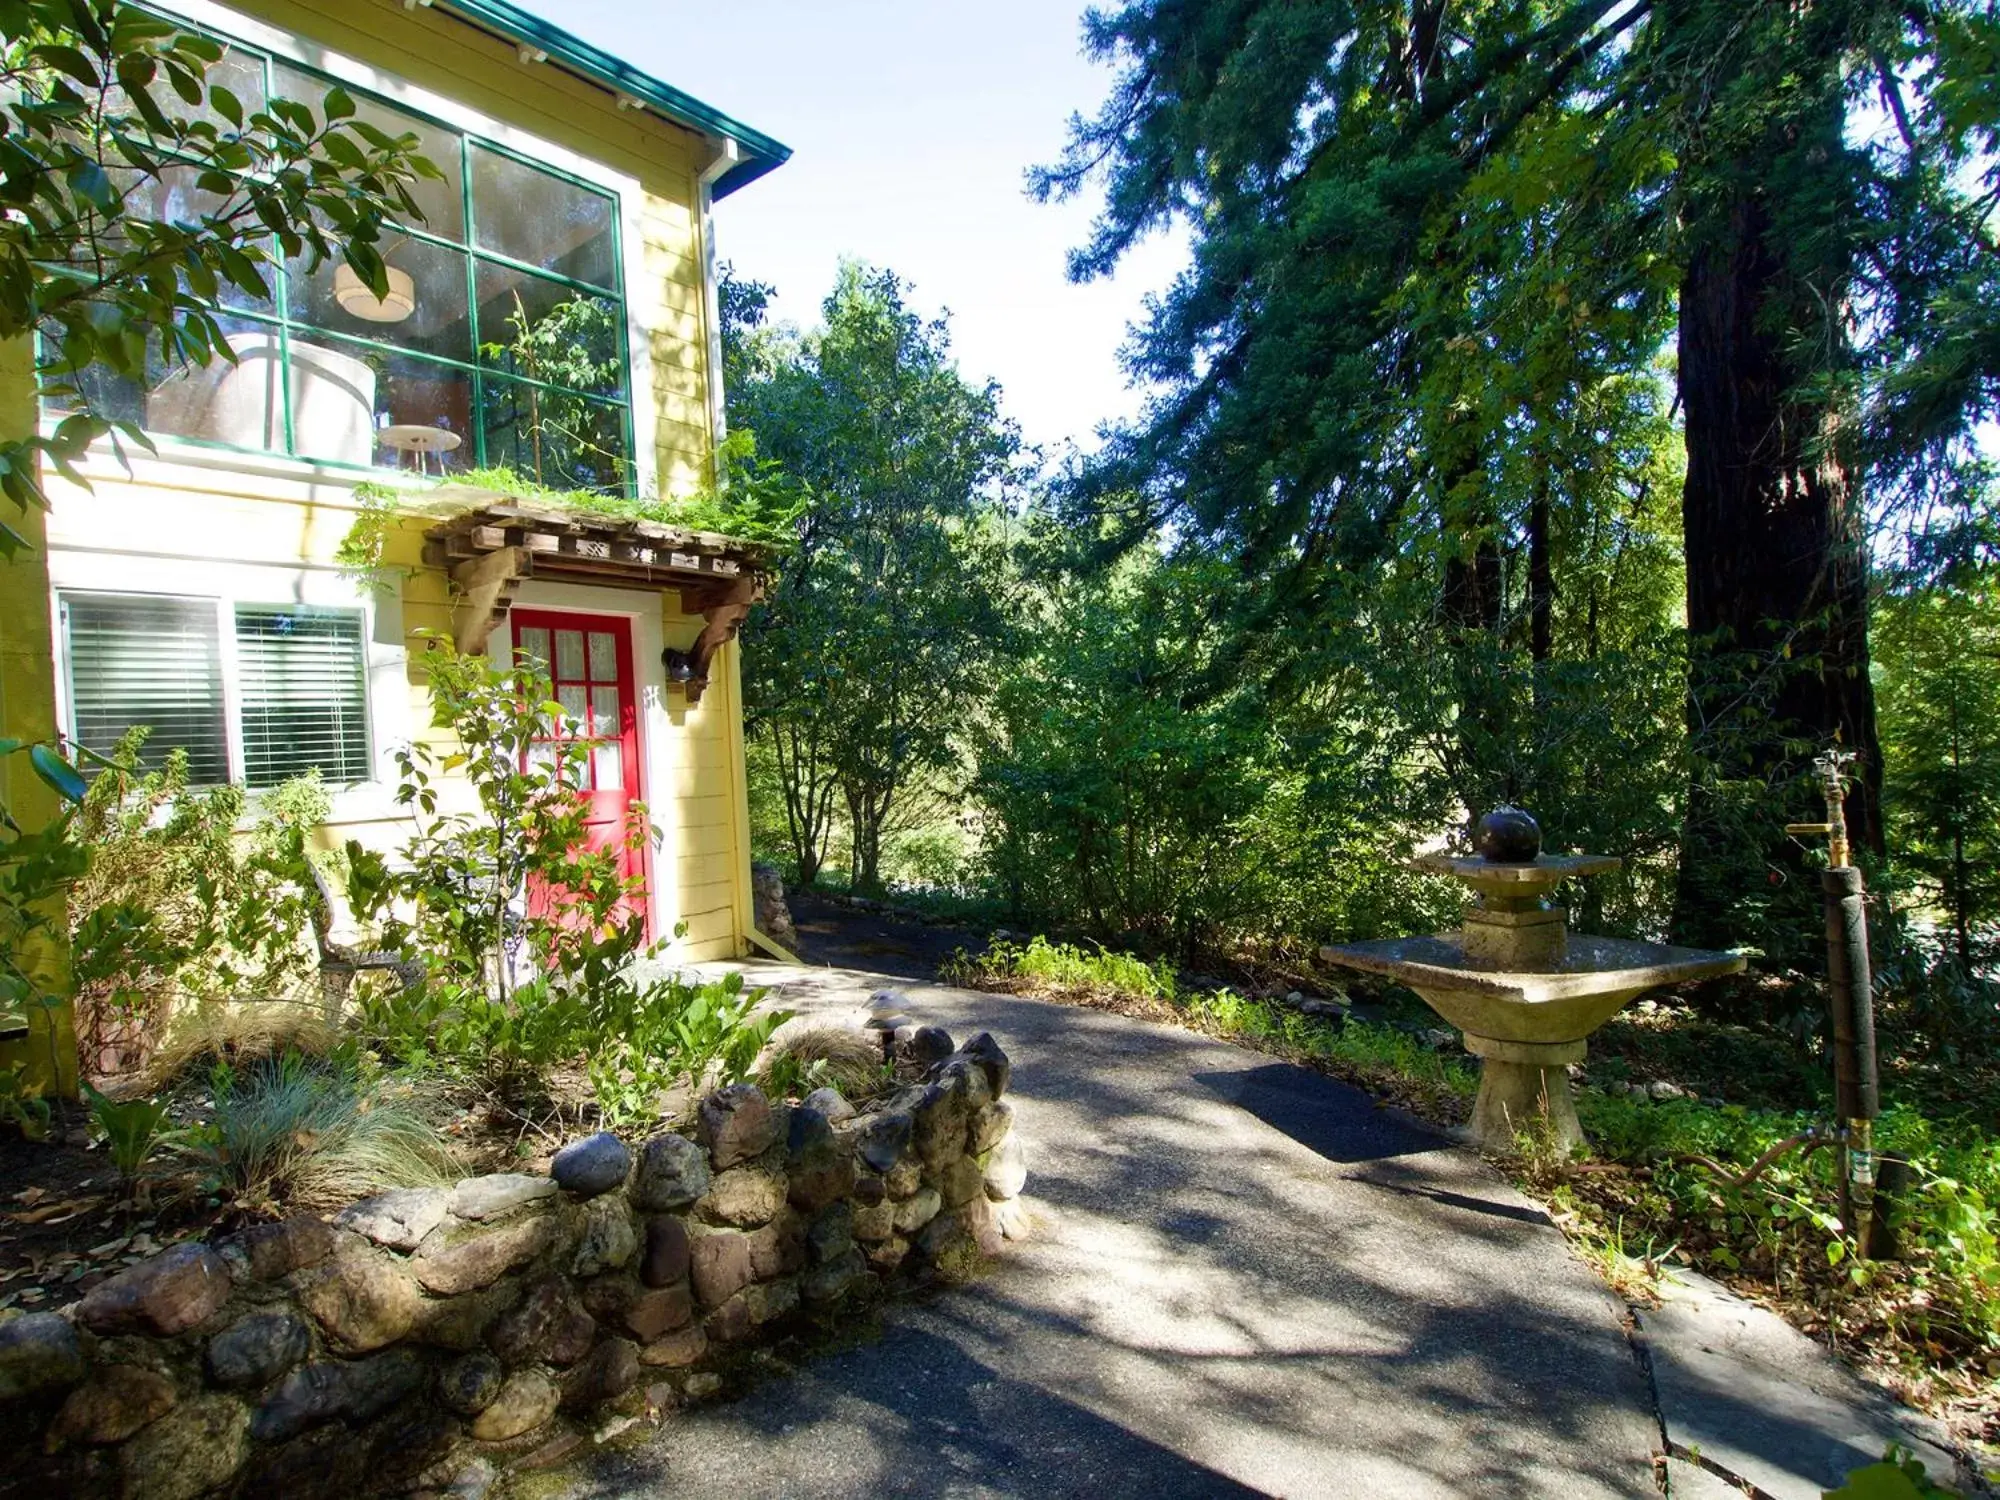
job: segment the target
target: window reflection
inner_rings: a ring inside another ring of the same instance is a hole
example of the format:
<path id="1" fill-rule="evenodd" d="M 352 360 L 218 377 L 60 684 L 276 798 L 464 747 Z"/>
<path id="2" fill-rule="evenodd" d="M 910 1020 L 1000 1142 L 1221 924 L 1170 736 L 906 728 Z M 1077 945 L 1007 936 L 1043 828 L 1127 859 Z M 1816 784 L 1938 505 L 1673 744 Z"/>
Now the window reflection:
<path id="1" fill-rule="evenodd" d="M 472 193 L 477 246 L 570 278 L 606 288 L 617 285 L 613 199 L 475 144 L 472 150 Z"/>
<path id="2" fill-rule="evenodd" d="M 623 490 L 625 471 L 624 408 L 489 375 L 483 378 L 480 412 L 487 465 L 509 467 L 519 474 L 551 488 L 611 491 Z"/>
<path id="3" fill-rule="evenodd" d="M 480 261 L 475 270 L 482 362 L 529 379 L 614 398 L 623 394 L 622 324 L 617 303 L 495 262 Z"/>
<path id="4" fill-rule="evenodd" d="M 391 274 L 392 300 L 384 303 L 339 260 L 330 260 L 308 274 L 303 258 L 288 265 L 291 317 L 319 327 L 469 363 L 474 358 L 467 300 L 467 258 L 464 252 L 406 235 L 390 234 L 378 245 Z"/>

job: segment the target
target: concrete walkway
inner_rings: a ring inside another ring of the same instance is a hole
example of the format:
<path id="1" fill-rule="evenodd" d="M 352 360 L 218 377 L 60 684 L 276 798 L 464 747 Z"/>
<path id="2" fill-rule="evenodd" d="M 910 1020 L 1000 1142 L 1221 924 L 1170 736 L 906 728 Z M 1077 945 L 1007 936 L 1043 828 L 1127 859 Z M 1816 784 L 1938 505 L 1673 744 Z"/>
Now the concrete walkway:
<path id="1" fill-rule="evenodd" d="M 739 1400 L 677 1416 L 638 1449 L 600 1452 L 534 1493 L 597 1497 L 700 1493 L 754 1496 L 1113 1496 L 1556 1497 L 1657 1495 L 1652 1459 L 1661 1439 L 1648 1387 L 1621 1324 L 1626 1312 L 1539 1213 L 1478 1159 L 1377 1109 L 1365 1095 L 1312 1073 L 1182 1031 L 1025 999 L 905 984 L 908 1012 L 963 1037 L 987 1029 L 1009 1050 L 1039 1234 L 973 1287 L 891 1308 L 880 1338 L 816 1360 Z M 755 972 L 796 1010 L 854 1009 L 880 977 L 765 967 Z"/>
<path id="2" fill-rule="evenodd" d="M 1726 1500 L 1749 1493 L 1771 1500 L 1816 1500 L 1855 1469 L 1880 1461 L 1891 1443 L 1910 1450 L 1934 1480 L 1968 1486 L 1974 1476 L 1960 1471 L 1938 1424 L 1906 1408 L 1835 1361 L 1824 1348 L 1768 1310 L 1752 1305 L 1692 1271 L 1679 1271 L 1662 1288 L 1662 1304 L 1640 1314 L 1638 1336 L 1650 1362 L 1657 1405 L 1669 1444 L 1669 1483 L 1674 1500 Z"/>

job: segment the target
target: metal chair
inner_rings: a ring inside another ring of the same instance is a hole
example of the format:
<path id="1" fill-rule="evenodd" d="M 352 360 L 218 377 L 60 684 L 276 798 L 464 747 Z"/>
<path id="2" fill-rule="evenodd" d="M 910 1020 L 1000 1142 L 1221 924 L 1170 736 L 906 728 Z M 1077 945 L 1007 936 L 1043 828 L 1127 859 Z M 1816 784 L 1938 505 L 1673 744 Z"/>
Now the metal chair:
<path id="1" fill-rule="evenodd" d="M 324 1017 L 330 1025 L 338 1025 L 355 978 L 361 972 L 376 971 L 394 974 L 407 992 L 424 978 L 423 965 L 388 951 L 365 950 L 337 942 L 332 936 L 336 915 L 335 896 L 322 870 L 310 857 L 304 861 L 313 883 L 314 895 L 311 918 L 320 955 L 319 968 Z"/>

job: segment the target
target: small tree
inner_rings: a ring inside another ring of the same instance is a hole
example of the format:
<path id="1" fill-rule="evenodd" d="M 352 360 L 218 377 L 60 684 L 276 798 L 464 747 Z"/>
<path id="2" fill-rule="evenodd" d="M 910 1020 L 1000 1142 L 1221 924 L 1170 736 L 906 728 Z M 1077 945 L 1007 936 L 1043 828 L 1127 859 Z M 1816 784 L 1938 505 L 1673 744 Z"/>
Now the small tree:
<path id="1" fill-rule="evenodd" d="M 856 886 L 879 886 L 881 848 L 921 787 L 962 782 L 967 741 L 1005 640 L 1010 579 L 999 530 L 1020 447 L 1018 433 L 999 414 L 997 386 L 972 384 L 952 365 L 945 321 L 925 321 L 906 304 L 907 287 L 895 274 L 848 263 L 823 308 L 823 326 L 806 336 L 762 327 L 764 289 L 734 283 L 727 289 L 730 419 L 756 432 L 759 448 L 811 496 L 761 617 L 749 627 L 746 692 L 755 729 L 772 737 L 797 873 L 808 883 L 818 874 L 839 798 L 849 816 Z"/>
<path id="2" fill-rule="evenodd" d="M 393 864 L 353 840 L 346 845 L 350 899 L 361 920 L 381 922 L 383 943 L 421 969 L 422 978 L 407 992 L 364 1003 L 362 1026 L 386 1049 L 410 1061 L 439 1061 L 477 1071 L 506 1098 L 521 1095 L 555 1063 L 583 1062 L 605 1119 L 617 1125 L 650 1115 L 661 1090 L 680 1080 L 741 1079 L 786 1012 L 752 1013 L 760 994 L 744 990 L 739 976 L 699 985 L 670 975 L 637 982 L 626 972 L 645 947 L 643 884 L 620 873 L 620 850 L 588 847 L 582 784 L 589 748 L 566 729 L 544 666 L 526 657 L 509 670 L 436 643 L 425 658 L 437 726 L 453 735 L 449 750 L 418 744 L 399 751 L 399 803 L 413 815 L 417 829 Z M 643 805 L 633 804 L 624 833 L 624 853 L 636 851 L 651 834 Z M 460 773 L 474 795 L 469 810 L 444 810 L 450 773 Z"/>
<path id="3" fill-rule="evenodd" d="M 438 728 L 450 730 L 457 743 L 446 751 L 419 742 L 396 751 L 401 777 L 396 801 L 413 815 L 417 829 L 393 865 L 352 839 L 346 846 L 351 901 L 362 920 L 381 920 L 383 944 L 422 965 L 426 1014 L 437 1024 L 470 1026 L 480 1033 L 496 1079 L 511 1088 L 526 1071 L 559 1057 L 578 1015 L 605 1010 L 619 973 L 644 945 L 644 916 L 633 903 L 640 887 L 620 873 L 617 853 L 587 847 L 584 798 L 578 793 L 589 751 L 583 740 L 549 733 L 563 716 L 543 667 L 525 658 L 511 671 L 434 643 L 424 658 Z M 441 775 L 460 772 L 474 793 L 470 811 L 441 811 Z M 634 846 L 648 836 L 643 806 L 635 806 L 624 836 Z"/>

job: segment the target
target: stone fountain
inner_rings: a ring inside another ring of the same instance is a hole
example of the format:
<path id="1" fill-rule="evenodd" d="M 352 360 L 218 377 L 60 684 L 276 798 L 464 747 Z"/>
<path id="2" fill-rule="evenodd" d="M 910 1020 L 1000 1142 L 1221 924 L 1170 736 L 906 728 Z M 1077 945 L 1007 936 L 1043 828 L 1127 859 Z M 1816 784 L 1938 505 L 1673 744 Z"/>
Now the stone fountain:
<path id="1" fill-rule="evenodd" d="M 1420 857 L 1415 868 L 1459 879 L 1478 896 L 1459 932 L 1327 947 L 1320 952 L 1328 962 L 1389 977 L 1411 988 L 1463 1035 L 1465 1049 L 1482 1059 L 1482 1078 L 1469 1130 L 1475 1145 L 1501 1151 L 1511 1149 L 1517 1132 L 1535 1115 L 1544 1115 L 1559 1146 L 1566 1151 L 1584 1143 L 1566 1067 L 1585 1058 L 1587 1037 L 1632 999 L 1661 986 L 1740 972 L 1746 960 L 1735 954 L 1567 932 L 1566 913 L 1549 899 L 1560 881 L 1614 872 L 1623 862 L 1609 856 L 1542 854 L 1540 827 L 1519 809 L 1501 808 L 1481 819 L 1475 858 L 1438 854 Z"/>

